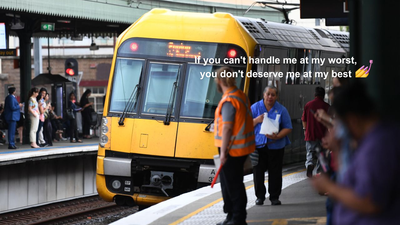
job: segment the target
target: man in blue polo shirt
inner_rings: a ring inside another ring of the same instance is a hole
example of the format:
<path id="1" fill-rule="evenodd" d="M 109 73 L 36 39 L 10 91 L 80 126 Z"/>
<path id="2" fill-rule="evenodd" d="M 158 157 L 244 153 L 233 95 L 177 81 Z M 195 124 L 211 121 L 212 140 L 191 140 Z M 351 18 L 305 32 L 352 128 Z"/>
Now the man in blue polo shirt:
<path id="1" fill-rule="evenodd" d="M 281 203 L 279 199 L 282 187 L 282 168 L 284 149 L 291 142 L 287 136 L 292 130 L 291 118 L 286 108 L 277 101 L 278 91 L 276 87 L 269 86 L 264 89 L 263 99 L 253 104 L 251 107 L 253 118 L 253 123 L 255 131 L 256 150 L 254 155 L 259 157 L 252 157 L 253 163 L 253 173 L 256 197 L 257 196 L 256 205 L 263 205 L 265 199 L 266 189 L 264 185 L 265 173 L 268 169 L 268 191 L 270 196 L 269 198 L 272 205 L 280 205 Z M 274 121 L 278 114 L 280 115 L 279 122 L 279 132 L 269 135 L 260 134 L 261 126 L 264 119 L 264 113 L 268 113 L 268 117 Z"/>

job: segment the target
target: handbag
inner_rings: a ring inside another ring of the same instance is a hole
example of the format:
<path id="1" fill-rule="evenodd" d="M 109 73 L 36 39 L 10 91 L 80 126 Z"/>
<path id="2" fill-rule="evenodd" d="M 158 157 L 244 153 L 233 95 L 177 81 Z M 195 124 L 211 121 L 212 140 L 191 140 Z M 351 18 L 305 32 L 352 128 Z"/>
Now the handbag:
<path id="1" fill-rule="evenodd" d="M 90 114 L 91 125 L 94 126 L 98 125 L 97 124 L 97 116 L 98 114 L 93 110 Z"/>
<path id="2" fill-rule="evenodd" d="M 70 108 L 66 110 L 66 113 L 67 119 L 71 120 L 75 119 L 75 117 L 74 110 L 71 108 Z"/>

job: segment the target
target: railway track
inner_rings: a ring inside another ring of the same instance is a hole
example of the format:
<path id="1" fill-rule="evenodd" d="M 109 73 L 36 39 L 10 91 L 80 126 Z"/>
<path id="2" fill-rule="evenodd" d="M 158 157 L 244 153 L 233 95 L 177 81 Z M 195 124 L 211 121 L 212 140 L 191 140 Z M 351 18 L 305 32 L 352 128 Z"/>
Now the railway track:
<path id="1" fill-rule="evenodd" d="M 102 200 L 99 196 L 94 196 L 81 199 L 72 200 L 67 202 L 57 203 L 40 207 L 33 208 L 0 215 L 0 224 L 13 224 L 17 225 L 22 224 L 28 224 L 32 225 L 37 224 L 107 224 L 120 218 L 131 214 L 137 211 L 137 207 L 128 207 L 118 206 L 114 203 L 106 202 Z"/>

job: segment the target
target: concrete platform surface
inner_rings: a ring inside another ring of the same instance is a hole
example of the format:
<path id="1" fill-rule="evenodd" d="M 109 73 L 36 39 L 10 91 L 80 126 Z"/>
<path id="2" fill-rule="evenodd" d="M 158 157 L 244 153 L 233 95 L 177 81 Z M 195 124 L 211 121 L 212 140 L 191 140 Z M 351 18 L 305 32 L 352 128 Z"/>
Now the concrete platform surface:
<path id="1" fill-rule="evenodd" d="M 325 224 L 326 220 L 325 203 L 326 197 L 318 195 L 312 188 L 307 178 L 303 165 L 297 165 L 284 169 L 283 184 L 282 194 L 280 198 L 282 205 L 278 206 L 271 206 L 268 197 L 263 206 L 256 206 L 255 203 L 256 198 L 254 192 L 253 178 L 252 174 L 245 176 L 244 179 L 248 199 L 247 208 L 247 223 L 252 225 L 267 224 Z M 112 224 L 117 225 L 155 224 L 159 225 L 168 224 L 196 224 L 203 225 L 210 224 L 215 224 L 224 220 L 226 216 L 222 211 L 223 203 L 220 188 L 220 184 L 216 184 L 213 189 L 209 186 L 187 193 L 181 195 L 158 204 L 115 222 Z"/>

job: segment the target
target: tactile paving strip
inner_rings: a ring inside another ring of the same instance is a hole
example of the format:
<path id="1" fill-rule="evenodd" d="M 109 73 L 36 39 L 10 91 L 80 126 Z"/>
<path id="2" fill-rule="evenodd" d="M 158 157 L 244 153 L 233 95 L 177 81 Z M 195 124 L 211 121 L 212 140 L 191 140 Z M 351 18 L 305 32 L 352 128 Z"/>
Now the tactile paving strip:
<path id="1" fill-rule="evenodd" d="M 211 206 L 191 217 L 178 224 L 183 225 L 214 225 L 219 222 L 223 221 L 227 215 L 223 211 L 223 201 L 219 201 L 219 202 Z M 282 190 L 288 187 L 291 185 L 301 181 L 307 178 L 305 171 L 286 175 L 283 177 Z M 256 197 L 255 195 L 254 186 L 252 186 L 246 190 L 247 198 L 248 198 L 247 209 L 252 208 L 255 204 Z M 266 185 L 267 193 L 266 197 L 268 198 L 268 185 Z M 267 181 L 267 176 L 266 179 Z"/>

